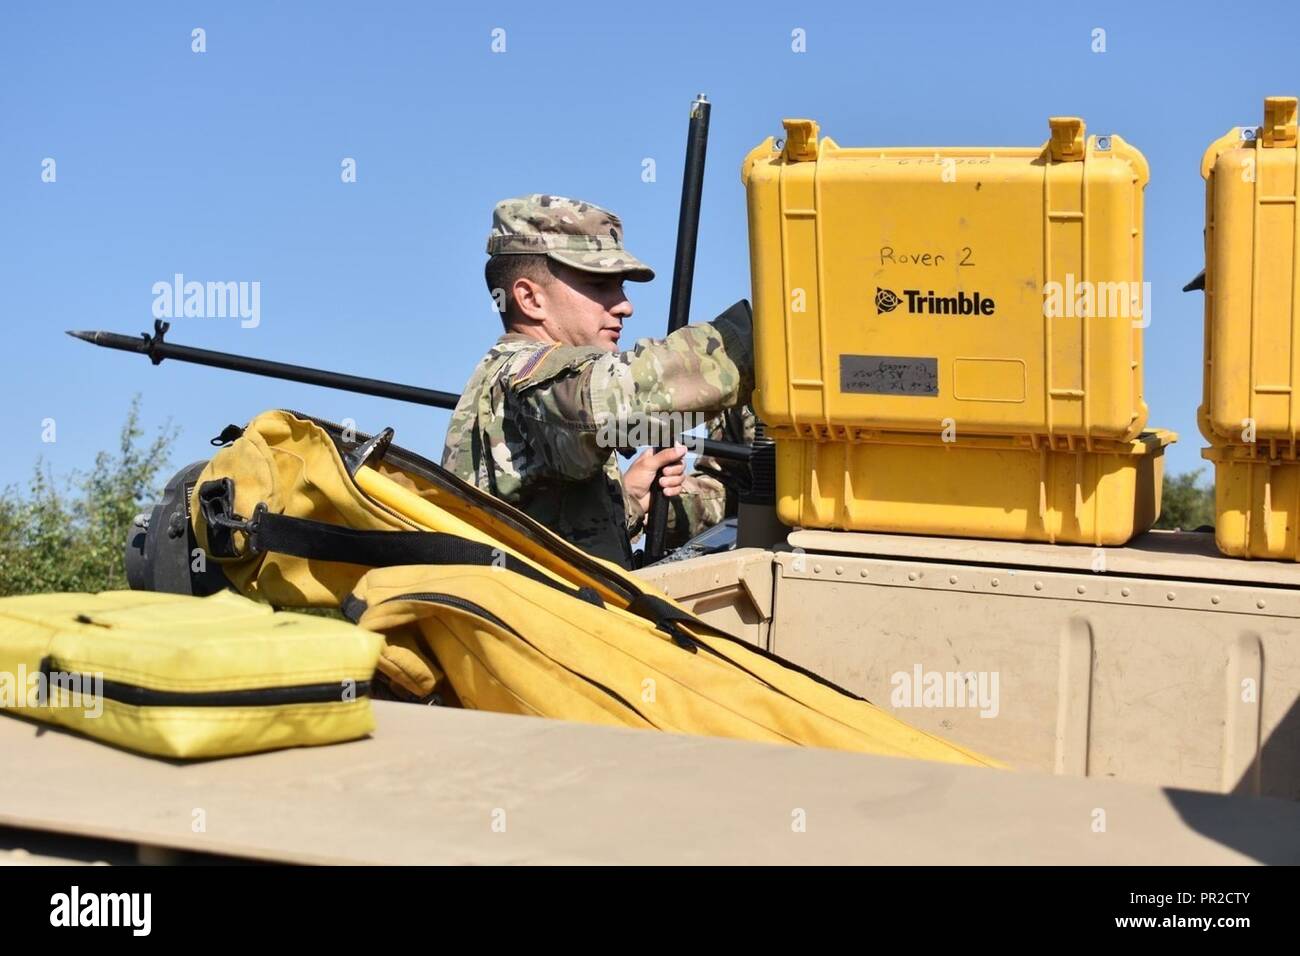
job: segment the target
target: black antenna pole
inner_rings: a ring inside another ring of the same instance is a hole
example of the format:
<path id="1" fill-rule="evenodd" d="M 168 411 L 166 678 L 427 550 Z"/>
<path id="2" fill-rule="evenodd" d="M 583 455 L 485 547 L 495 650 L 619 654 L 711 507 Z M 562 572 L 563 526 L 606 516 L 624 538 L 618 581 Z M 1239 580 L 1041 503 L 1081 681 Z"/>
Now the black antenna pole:
<path id="1" fill-rule="evenodd" d="M 669 310 L 668 335 L 688 324 L 694 272 L 711 105 L 704 94 L 699 94 L 691 105 L 675 258 Z M 646 527 L 645 563 L 649 564 L 659 560 L 664 554 L 669 501 L 661 494 L 658 474 L 651 489 L 651 504 Z"/>

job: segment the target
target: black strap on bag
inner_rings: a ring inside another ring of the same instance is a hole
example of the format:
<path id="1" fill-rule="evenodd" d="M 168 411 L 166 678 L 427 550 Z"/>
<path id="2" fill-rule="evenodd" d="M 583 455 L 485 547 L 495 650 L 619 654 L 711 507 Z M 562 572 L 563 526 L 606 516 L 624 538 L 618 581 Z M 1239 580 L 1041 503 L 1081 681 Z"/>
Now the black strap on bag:
<path id="1" fill-rule="evenodd" d="M 233 512 L 234 484 L 228 477 L 204 483 L 199 489 L 200 512 L 208 527 L 208 543 L 215 557 L 232 558 L 272 552 L 308 559 L 376 567 L 429 564 L 440 565 L 499 566 L 598 607 L 606 604 L 592 587 L 569 587 L 505 550 L 453 534 L 428 531 L 380 531 L 352 529 L 313 520 L 270 513 L 264 503 L 257 504 L 251 517 L 245 520 Z M 740 639 L 656 595 L 637 591 L 623 609 L 654 624 L 680 647 L 694 654 L 702 645 L 678 625 L 684 625 L 742 644 L 759 654 L 852 697 L 857 696 L 807 670 Z M 246 535 L 243 549 L 236 549 L 233 536 L 236 531 Z M 344 610 L 352 618 L 351 609 L 359 615 L 365 606 Z M 628 586 L 619 580 L 621 590 Z"/>
<path id="2" fill-rule="evenodd" d="M 452 534 L 428 531 L 381 531 L 353 529 L 314 520 L 270 513 L 263 502 L 257 505 L 251 518 L 244 520 L 233 512 L 233 480 L 225 478 L 203 484 L 199 490 L 200 508 L 208 529 L 209 543 L 216 557 L 231 558 L 271 551 L 300 558 L 375 567 L 430 564 L 439 565 L 499 566 L 591 604 L 604 607 L 601 597 L 590 587 L 570 588 L 503 549 Z M 237 530 L 246 536 L 242 551 L 236 550 L 233 535 Z"/>

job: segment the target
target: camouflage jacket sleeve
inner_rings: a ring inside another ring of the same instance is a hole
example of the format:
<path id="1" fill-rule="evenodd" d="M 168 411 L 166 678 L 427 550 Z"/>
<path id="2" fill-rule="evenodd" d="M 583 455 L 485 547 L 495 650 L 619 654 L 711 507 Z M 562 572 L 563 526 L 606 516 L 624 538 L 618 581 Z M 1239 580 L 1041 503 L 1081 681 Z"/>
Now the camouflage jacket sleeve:
<path id="1" fill-rule="evenodd" d="M 711 322 L 690 325 L 661 340 L 641 339 L 628 351 L 613 354 L 593 347 L 583 348 L 555 345 L 538 352 L 523 353 L 510 372 L 508 398 L 527 432 L 529 450 L 556 476 L 577 480 L 590 476 L 605 465 L 614 447 L 652 443 L 627 439 L 643 416 L 661 413 L 711 413 L 749 400 L 753 387 L 752 328 L 747 320 L 726 314 Z"/>
<path id="2" fill-rule="evenodd" d="M 676 547 L 720 522 L 724 519 L 727 496 L 726 486 L 709 475 L 691 474 L 684 477 L 681 494 L 671 502 L 669 517 L 667 541 L 669 547 Z"/>

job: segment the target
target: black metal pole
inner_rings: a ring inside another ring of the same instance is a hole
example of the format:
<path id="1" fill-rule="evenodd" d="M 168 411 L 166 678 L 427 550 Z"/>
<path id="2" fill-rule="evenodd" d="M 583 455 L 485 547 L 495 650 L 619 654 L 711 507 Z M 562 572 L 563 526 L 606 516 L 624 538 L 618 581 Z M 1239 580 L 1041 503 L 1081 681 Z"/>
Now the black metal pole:
<path id="1" fill-rule="evenodd" d="M 446 409 L 454 409 L 459 399 L 457 394 L 290 364 L 168 343 L 162 339 L 169 327 L 168 323 L 156 322 L 154 336 L 144 335 L 138 338 L 107 332 L 69 331 L 69 335 L 99 346 L 148 355 L 155 365 L 168 358 L 185 362 L 353 392 Z"/>
<path id="2" fill-rule="evenodd" d="M 168 359 L 325 387 L 450 410 L 455 408 L 460 396 L 453 393 L 290 364 L 174 344 L 163 340 L 169 324 L 155 321 L 155 333 L 134 337 L 105 331 L 68 331 L 69 335 L 98 346 L 146 355 L 155 364 Z M 749 460 L 750 446 L 704 439 L 701 446 L 702 454 L 733 460 Z"/>
<path id="3" fill-rule="evenodd" d="M 711 105 L 704 94 L 699 94 L 691 105 L 673 276 L 669 309 L 668 335 L 688 324 L 694 272 Z M 658 474 L 651 488 L 651 503 L 646 528 L 645 564 L 660 560 L 664 553 L 669 501 L 661 494 Z"/>

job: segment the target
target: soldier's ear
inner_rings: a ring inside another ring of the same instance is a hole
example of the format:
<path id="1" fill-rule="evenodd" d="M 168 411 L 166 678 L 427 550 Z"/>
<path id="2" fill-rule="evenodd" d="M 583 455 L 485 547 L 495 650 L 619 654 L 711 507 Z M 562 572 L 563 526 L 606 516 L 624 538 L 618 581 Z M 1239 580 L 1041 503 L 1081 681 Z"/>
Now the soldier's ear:
<path id="1" fill-rule="evenodd" d="M 510 293 L 518 313 L 522 317 L 536 321 L 540 321 L 546 318 L 548 304 L 546 299 L 547 291 L 544 285 L 526 276 L 520 276 L 515 279 L 510 288 Z"/>

